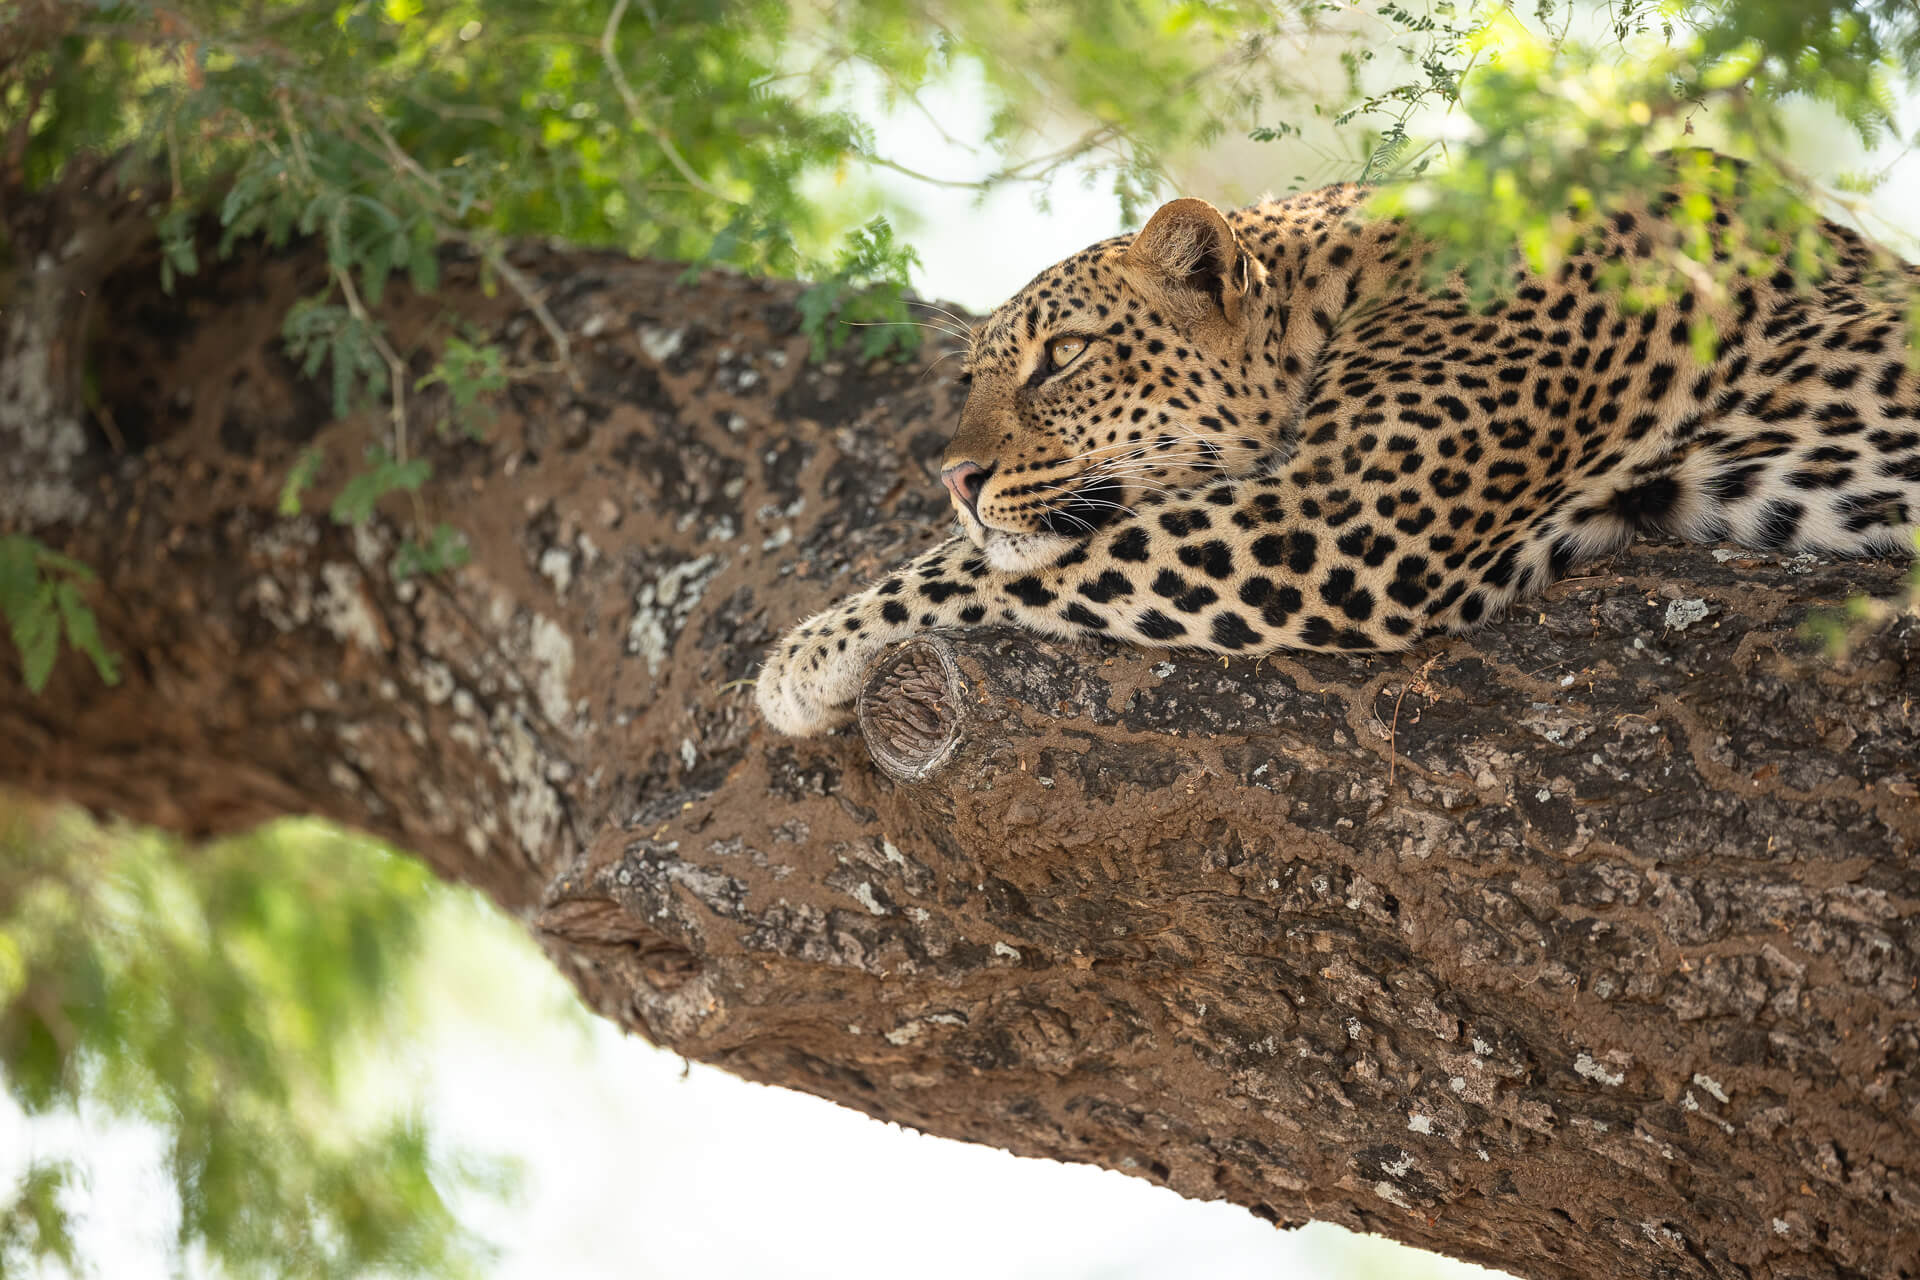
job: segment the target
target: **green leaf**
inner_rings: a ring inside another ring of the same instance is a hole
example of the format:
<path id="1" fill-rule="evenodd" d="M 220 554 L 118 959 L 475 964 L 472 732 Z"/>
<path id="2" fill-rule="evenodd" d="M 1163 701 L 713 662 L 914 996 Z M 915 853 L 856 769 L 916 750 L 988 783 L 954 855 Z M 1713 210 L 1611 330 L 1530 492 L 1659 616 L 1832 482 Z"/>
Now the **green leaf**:
<path id="1" fill-rule="evenodd" d="M 80 596 L 77 588 L 70 582 L 60 582 L 55 588 L 55 597 L 62 620 L 68 645 L 91 659 L 101 680 L 110 687 L 119 684 L 118 658 L 106 648 L 99 633 L 96 616 Z"/>
<path id="2" fill-rule="evenodd" d="M 493 412 L 481 403 L 482 399 L 504 389 L 508 383 L 504 353 L 498 345 L 486 343 L 474 344 L 454 335 L 448 339 L 441 358 L 428 373 L 416 381 L 415 390 L 419 392 L 441 384 L 447 388 L 453 407 L 448 419 L 472 439 L 484 439 L 484 425 Z"/>
<path id="3" fill-rule="evenodd" d="M 391 565 L 391 573 L 397 581 L 422 574 L 429 575 L 444 572 L 464 565 L 470 561 L 470 551 L 464 535 L 447 523 L 439 523 L 433 530 L 424 545 L 409 540 L 403 541 Z"/>
<path id="4" fill-rule="evenodd" d="M 416 292 L 423 295 L 431 294 L 437 289 L 439 281 L 439 263 L 437 238 L 433 221 L 424 218 L 415 221 L 412 227 L 406 259 L 410 283 Z"/>
<path id="5" fill-rule="evenodd" d="M 83 563 L 36 542 L 32 543 L 41 573 L 63 573 L 84 582 L 92 582 L 95 576 L 92 570 Z"/>
<path id="6" fill-rule="evenodd" d="M 377 447 L 369 453 L 370 468 L 350 478 L 331 506 L 330 515 L 336 524 L 357 525 L 370 519 L 377 503 L 391 493 L 418 490 L 431 475 L 431 464 L 425 459 L 412 459 L 404 463 L 397 462 Z"/>
<path id="7" fill-rule="evenodd" d="M 797 301 L 801 332 L 811 340 L 811 358 L 816 362 L 845 344 L 854 333 L 860 333 L 859 357 L 866 361 L 890 354 L 901 360 L 909 359 L 921 346 L 923 329 L 914 322 L 905 304 L 905 287 L 909 272 L 920 263 L 913 249 L 895 242 L 890 224 L 883 218 L 874 218 L 850 235 L 830 275 L 801 294 Z"/>
<path id="8" fill-rule="evenodd" d="M 60 624 L 54 600 L 54 583 L 44 581 L 25 605 L 9 614 L 13 642 L 20 655 L 26 684 L 30 692 L 36 695 L 43 691 L 57 658 Z"/>
<path id="9" fill-rule="evenodd" d="M 277 512 L 285 518 L 301 515 L 303 494 L 314 482 L 324 461 L 324 453 L 316 447 L 309 447 L 300 453 L 289 470 L 281 489 L 277 504 Z"/>
<path id="10" fill-rule="evenodd" d="M 159 217 L 156 228 L 161 250 L 161 279 L 163 291 L 171 294 L 177 275 L 195 275 L 199 268 L 194 207 L 186 203 L 176 203 Z"/>
<path id="11" fill-rule="evenodd" d="M 103 681 L 110 685 L 118 682 L 117 660 L 102 644 L 95 617 L 80 594 L 78 585 L 95 580 L 89 567 L 22 535 L 0 536 L 0 616 L 5 616 L 30 692 L 41 693 L 57 660 L 60 635 L 64 629 L 69 645 L 88 655 Z"/>
<path id="12" fill-rule="evenodd" d="M 81 1255 L 66 1205 L 76 1173 L 66 1162 L 36 1161 L 29 1165 L 16 1187 L 11 1203 L 0 1201 L 0 1263 L 14 1256 L 51 1258 L 59 1262 L 71 1273 L 82 1273 Z"/>
<path id="13" fill-rule="evenodd" d="M 22 535 L 0 536 L 0 614 L 10 618 L 24 608 L 35 592 L 38 580 L 37 542 Z"/>

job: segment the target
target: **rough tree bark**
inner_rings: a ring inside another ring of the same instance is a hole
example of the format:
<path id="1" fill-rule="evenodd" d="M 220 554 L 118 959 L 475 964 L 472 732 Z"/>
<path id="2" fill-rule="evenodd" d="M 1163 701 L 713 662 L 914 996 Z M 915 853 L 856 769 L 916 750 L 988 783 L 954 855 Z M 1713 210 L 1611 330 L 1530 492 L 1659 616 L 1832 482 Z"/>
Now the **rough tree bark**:
<path id="1" fill-rule="evenodd" d="M 96 298 L 91 349 L 101 411 L 56 478 L 6 470 L 0 511 L 102 573 L 95 602 L 127 677 L 113 690 L 70 655 L 38 699 L 0 661 L 0 780 L 194 834 L 293 812 L 316 812 L 396 840 L 529 922 L 594 1009 L 684 1055 L 935 1133 L 1120 1169 L 1287 1224 L 1316 1217 L 1537 1277 L 1878 1277 L 1920 1274 L 1920 979 L 1919 618 L 1883 621 L 1835 661 L 1799 638 L 1808 609 L 1898 591 L 1901 568 L 1639 546 L 1478 634 L 1393 660 L 1304 656 L 1254 662 L 1056 645 L 1007 632 L 923 638 L 875 666 L 857 732 L 805 743 L 768 736 L 741 682 L 776 629 L 934 538 L 947 523 L 932 472 L 962 393 L 935 367 L 811 365 L 788 287 L 591 254 L 524 254 L 575 339 L 581 391 L 554 375 L 518 381 L 480 443 L 431 430 L 444 406 L 416 396 L 409 435 L 437 466 L 419 513 L 398 502 L 366 529 L 273 514 L 283 475 L 301 447 L 325 452 L 316 512 L 389 422 L 375 409 L 338 423 L 274 348 L 280 314 L 319 274 L 302 255 L 248 257 L 162 297 L 138 260 Z M 392 298 L 387 314 L 418 372 L 456 320 L 502 334 L 522 366 L 546 358 L 541 334 L 455 262 L 441 296 Z M 401 528 L 424 513 L 467 532 L 473 563 L 437 580 L 395 582 L 387 568 Z M 31 442 L 32 423 L 0 412 L 0 457 Z"/>

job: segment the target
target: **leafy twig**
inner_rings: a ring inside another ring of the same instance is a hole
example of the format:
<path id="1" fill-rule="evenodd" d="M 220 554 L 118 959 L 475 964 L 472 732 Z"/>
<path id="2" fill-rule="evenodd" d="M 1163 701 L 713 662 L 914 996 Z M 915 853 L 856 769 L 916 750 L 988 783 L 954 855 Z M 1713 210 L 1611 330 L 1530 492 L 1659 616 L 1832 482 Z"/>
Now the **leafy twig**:
<path id="1" fill-rule="evenodd" d="M 711 185 L 693 169 L 666 131 L 647 117 L 619 61 L 614 43 L 617 30 L 629 6 L 629 0 L 616 0 L 602 33 L 599 45 L 601 56 L 616 90 L 634 123 L 654 138 L 670 162 L 695 189 L 712 198 L 731 205 L 743 203 Z"/>
<path id="2" fill-rule="evenodd" d="M 372 319 L 363 303 L 348 271 L 335 264 L 332 271 L 350 313 L 364 327 L 367 337 L 388 367 L 390 415 L 392 421 L 395 462 L 404 468 L 409 460 L 405 396 L 406 367 L 398 353 Z M 409 491 L 417 526 L 426 529 L 426 513 L 416 488 Z"/>

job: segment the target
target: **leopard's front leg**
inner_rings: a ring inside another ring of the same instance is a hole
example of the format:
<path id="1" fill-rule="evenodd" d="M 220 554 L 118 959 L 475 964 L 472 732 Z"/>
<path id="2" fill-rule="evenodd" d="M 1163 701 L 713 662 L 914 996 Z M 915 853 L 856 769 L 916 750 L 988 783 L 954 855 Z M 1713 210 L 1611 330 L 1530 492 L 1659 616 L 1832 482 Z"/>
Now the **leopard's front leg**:
<path id="1" fill-rule="evenodd" d="M 846 598 L 792 628 L 772 647 L 756 681 L 756 702 L 764 718 L 777 731 L 797 737 L 822 734 L 850 720 L 864 669 L 887 645 L 935 627 L 980 624 L 988 619 L 981 592 L 989 573 L 974 546 L 956 537 L 904 564 L 868 588 Z"/>
<path id="2" fill-rule="evenodd" d="M 1317 498 L 1296 496 L 1280 478 L 1226 478 L 1176 498 L 1147 501 L 1042 566 L 1024 571 L 993 570 L 974 546 L 956 538 L 791 631 L 776 647 L 758 681 L 758 703 L 773 728 L 800 736 L 823 732 L 850 719 L 863 671 L 885 645 L 935 627 L 1010 624 L 1056 637 L 1106 636 L 1142 644 L 1252 656 L 1284 649 L 1400 651 L 1428 631 L 1471 625 L 1522 591 L 1549 581 L 1550 539 L 1513 530 L 1445 536 L 1452 554 L 1443 560 L 1429 540 L 1356 522 L 1329 528 Z"/>

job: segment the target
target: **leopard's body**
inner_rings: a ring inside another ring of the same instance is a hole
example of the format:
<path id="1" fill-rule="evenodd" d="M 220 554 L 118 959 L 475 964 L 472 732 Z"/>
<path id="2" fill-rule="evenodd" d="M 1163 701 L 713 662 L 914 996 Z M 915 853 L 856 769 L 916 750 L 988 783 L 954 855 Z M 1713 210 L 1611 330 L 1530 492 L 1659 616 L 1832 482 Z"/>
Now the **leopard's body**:
<path id="1" fill-rule="evenodd" d="M 1823 277 L 1803 281 L 1786 268 L 1736 284 L 1719 307 L 1690 291 L 1634 314 L 1594 280 L 1607 261 L 1654 253 L 1671 233 L 1663 198 L 1613 215 L 1551 276 L 1515 271 L 1510 294 L 1490 309 L 1472 307 L 1459 290 L 1418 287 L 1421 252 L 1393 221 L 1365 217 L 1360 188 L 1336 187 L 1223 215 L 1197 200 L 1166 205 L 1139 235 L 1104 241 L 1044 271 L 977 330 L 967 361 L 972 383 L 945 473 L 965 532 L 792 630 L 772 651 L 758 682 L 758 705 L 776 730 L 817 734 L 847 718 L 864 667 L 883 645 L 932 627 L 1013 624 L 1060 637 L 1100 636 L 1249 656 L 1279 649 L 1399 650 L 1434 632 L 1465 628 L 1644 529 L 1768 550 L 1908 554 L 1920 515 L 1920 378 L 1910 366 L 1904 292 L 1920 280 L 1843 228 L 1823 224 L 1834 258 Z M 1718 335 L 1711 360 L 1696 356 L 1695 323 L 1706 321 Z"/>

